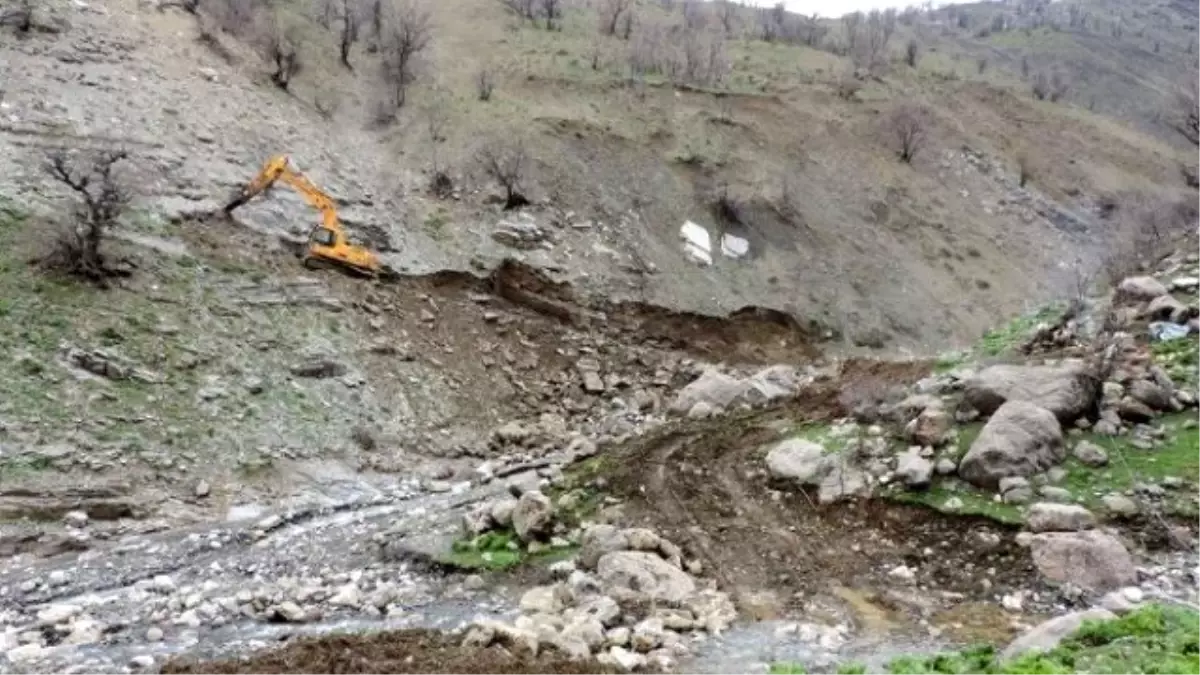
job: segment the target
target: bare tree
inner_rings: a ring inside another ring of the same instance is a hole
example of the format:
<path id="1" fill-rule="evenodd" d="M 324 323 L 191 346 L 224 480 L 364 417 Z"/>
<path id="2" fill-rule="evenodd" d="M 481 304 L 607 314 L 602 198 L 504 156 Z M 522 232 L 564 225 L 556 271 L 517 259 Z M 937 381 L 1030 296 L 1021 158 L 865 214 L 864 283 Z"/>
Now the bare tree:
<path id="1" fill-rule="evenodd" d="M 627 41 L 631 38 L 636 21 L 636 15 L 632 9 L 621 15 L 616 33 L 622 39 Z"/>
<path id="2" fill-rule="evenodd" d="M 905 48 L 905 62 L 910 67 L 915 68 L 919 59 L 920 51 L 919 44 L 914 40 L 909 40 Z"/>
<path id="3" fill-rule="evenodd" d="M 11 7 L 0 11 L 0 26 L 12 26 L 20 34 L 27 34 L 32 31 L 34 24 L 34 0 L 20 0 Z"/>
<path id="4" fill-rule="evenodd" d="M 478 160 L 485 174 L 497 182 L 505 192 L 505 211 L 522 207 L 530 203 L 520 190 L 528 158 L 523 142 L 502 143 L 497 141 L 483 146 L 478 153 Z"/>
<path id="5" fill-rule="evenodd" d="M 608 35 L 618 35 L 619 24 L 624 16 L 629 12 L 633 0 L 601 0 L 599 10 L 600 23 L 601 33 Z"/>
<path id="6" fill-rule="evenodd" d="M 476 88 L 477 96 L 480 101 L 489 101 L 494 91 L 494 78 L 492 70 L 488 66 L 484 66 L 478 72 L 476 76 Z"/>
<path id="7" fill-rule="evenodd" d="M 682 5 L 682 14 L 684 21 L 684 25 L 689 29 L 695 30 L 704 28 L 707 22 L 707 16 L 704 4 L 701 0 L 685 0 Z"/>
<path id="8" fill-rule="evenodd" d="M 272 63 L 273 69 L 271 76 L 272 82 L 282 90 L 287 91 L 293 78 L 301 71 L 302 65 L 295 28 L 291 26 L 285 26 L 281 21 L 273 21 L 264 38 L 263 47 L 268 60 Z"/>
<path id="9" fill-rule="evenodd" d="M 823 24 L 816 13 L 810 16 L 802 17 L 799 23 L 798 30 L 798 37 L 805 45 L 815 48 L 819 47 L 828 30 L 825 24 Z"/>
<path id="10" fill-rule="evenodd" d="M 778 38 L 782 28 L 781 24 L 778 22 L 774 11 L 766 8 L 757 9 L 759 34 L 760 39 L 766 42 L 773 42 Z"/>
<path id="11" fill-rule="evenodd" d="M 540 0 L 542 14 L 545 20 L 545 26 L 547 30 L 556 30 L 555 22 L 561 18 L 562 14 L 561 0 Z M 561 24 L 559 24 L 557 29 L 561 30 Z"/>
<path id="12" fill-rule="evenodd" d="M 129 156 L 125 150 L 101 152 L 79 161 L 73 161 L 64 151 L 49 155 L 45 170 L 53 179 L 67 187 L 78 199 L 73 215 L 73 221 L 59 236 L 53 249 L 41 262 L 47 268 L 103 285 L 116 271 L 106 265 L 101 245 L 107 231 L 114 225 L 131 201 L 131 194 L 113 173 L 114 166 Z"/>
<path id="13" fill-rule="evenodd" d="M 432 36 L 429 13 L 415 0 L 404 0 L 386 20 L 381 45 L 381 76 L 389 91 L 392 113 L 405 105 L 407 98 L 407 90 L 416 78 L 416 59 L 429 44 Z"/>
<path id="14" fill-rule="evenodd" d="M 717 15 L 721 23 L 725 36 L 732 36 L 737 26 L 737 18 L 738 6 L 731 0 L 717 0 Z"/>
<path id="15" fill-rule="evenodd" d="M 1067 79 L 1057 70 L 1049 74 L 1040 71 L 1035 77 L 1031 89 L 1034 96 L 1037 100 L 1047 100 L 1051 102 L 1056 102 L 1064 96 L 1068 89 Z"/>
<path id="16" fill-rule="evenodd" d="M 341 13 L 342 27 L 339 38 L 339 53 L 341 62 L 347 69 L 354 70 L 349 59 L 351 47 L 358 38 L 360 18 L 351 0 L 341 0 Z"/>
<path id="17" fill-rule="evenodd" d="M 447 140 L 446 133 L 450 115 L 450 100 L 444 91 L 438 91 L 431 100 L 427 103 L 422 111 L 425 123 L 425 128 L 430 145 L 432 172 L 430 187 L 432 193 L 439 198 L 449 197 L 453 191 L 453 181 L 441 165 L 439 149 L 441 144 Z"/>
<path id="18" fill-rule="evenodd" d="M 857 52 L 857 46 L 860 28 L 863 22 L 864 15 L 858 11 L 844 15 L 841 19 L 845 35 L 847 52 L 852 55 Z"/>
<path id="19" fill-rule="evenodd" d="M 897 154 L 900 160 L 905 163 L 911 163 L 926 141 L 928 112 L 922 107 L 917 105 L 904 103 L 896 106 L 888 114 L 885 119 L 887 131 L 892 135 L 897 143 Z"/>
<path id="20" fill-rule="evenodd" d="M 862 83 L 855 75 L 853 71 L 849 69 L 839 75 L 835 83 L 835 88 L 837 96 L 842 99 L 848 101 L 853 100 L 856 95 L 862 88 Z"/>
<path id="21" fill-rule="evenodd" d="M 538 0 L 500 0 L 500 2 L 522 18 L 536 23 L 536 13 Z"/>
<path id="22" fill-rule="evenodd" d="M 1194 145 L 1200 145 L 1200 75 L 1193 73 L 1186 85 L 1182 86 L 1177 93 L 1175 102 L 1176 110 L 1171 125 L 1190 142 Z"/>

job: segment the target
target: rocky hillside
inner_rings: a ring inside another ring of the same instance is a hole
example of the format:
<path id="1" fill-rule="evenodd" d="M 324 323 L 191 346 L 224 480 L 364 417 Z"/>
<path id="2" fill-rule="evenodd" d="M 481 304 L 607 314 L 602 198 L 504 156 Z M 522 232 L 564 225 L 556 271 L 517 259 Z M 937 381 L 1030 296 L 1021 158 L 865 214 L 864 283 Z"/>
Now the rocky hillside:
<path id="1" fill-rule="evenodd" d="M 1073 85 L 1061 100 L 1036 100 L 1030 90 L 1040 71 L 1023 78 L 1009 67 L 1023 47 L 988 46 L 1002 38 L 1033 40 L 1044 31 L 1082 45 L 1083 34 L 1054 17 L 1037 29 L 1022 25 L 1013 10 L 1013 29 L 973 38 L 975 23 L 949 23 L 944 14 L 903 16 L 893 22 L 882 45 L 863 57 L 859 45 L 884 39 L 870 23 L 823 22 L 816 38 L 794 17 L 737 13 L 726 28 L 721 4 L 691 8 L 636 2 L 621 17 L 632 16 L 628 40 L 596 30 L 607 3 L 589 9 L 565 3 L 555 30 L 521 18 L 497 1 L 457 0 L 412 12 L 403 8 L 383 12 L 377 36 L 373 12 L 351 8 L 357 38 L 340 64 L 337 7 L 284 3 L 256 10 L 252 4 L 221 0 L 200 7 L 197 15 L 169 5 L 119 2 L 38 5 L 33 29 L 4 39 L 4 195 L 35 211 L 57 192 L 38 168 L 47 147 L 122 145 L 131 151 L 142 224 L 177 222 L 174 234 L 211 209 L 276 151 L 289 153 L 321 185 L 332 191 L 356 234 L 381 249 L 396 269 L 418 273 L 490 264 L 517 255 L 579 287 L 585 293 L 720 315 L 748 305 L 789 312 L 814 338 L 844 337 L 850 344 L 928 349 L 975 338 L 997 316 L 1020 313 L 1030 298 L 1049 299 L 1093 271 L 1115 233 L 1160 219 L 1161 204 L 1190 203 L 1179 165 L 1193 162 L 1188 144 L 1156 138 L 1119 124 L 1080 100 L 1075 84 L 1120 80 L 1115 74 L 1074 72 L 1058 52 L 1035 56 Z M 418 23 L 427 42 L 398 81 L 406 83 L 401 107 L 378 99 L 387 90 L 388 29 L 384 24 Z M 238 221 L 265 234 L 304 232 L 314 216 L 289 195 L 246 209 Z M 481 157 L 521 158 L 519 188 L 534 205 L 511 215 L 494 206 L 498 188 Z M 1143 72 L 1195 60 L 1180 55 L 1182 36 L 1161 47 L 1154 62 L 1129 65 L 1119 77 L 1155 84 L 1164 98 L 1172 74 L 1142 78 Z M 689 219 L 708 231 L 712 263 L 699 265 L 680 246 L 680 229 Z M 920 148 L 911 164 L 897 161 L 900 126 L 908 111 L 917 126 Z M 1008 55 L 981 72 L 962 43 Z M 290 65 L 285 90 L 271 79 L 277 51 Z M 450 177 L 448 199 L 430 194 L 431 173 Z M 527 236 L 491 236 L 501 220 Z M 1134 90 L 1114 90 L 1114 99 L 1149 100 Z M 912 66 L 905 63 L 906 44 L 916 44 Z M 689 36 L 684 50 L 668 34 Z M 712 47 L 701 70 L 698 49 Z M 768 18 L 788 31 L 763 28 Z M 1097 51 L 1094 59 L 1114 60 L 1110 52 Z"/>

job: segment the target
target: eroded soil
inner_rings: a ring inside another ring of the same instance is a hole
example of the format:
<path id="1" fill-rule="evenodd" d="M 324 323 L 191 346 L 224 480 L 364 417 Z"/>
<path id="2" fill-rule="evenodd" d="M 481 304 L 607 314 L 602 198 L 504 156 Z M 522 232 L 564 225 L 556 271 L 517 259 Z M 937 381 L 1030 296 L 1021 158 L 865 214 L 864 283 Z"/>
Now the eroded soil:
<path id="1" fill-rule="evenodd" d="M 368 635 L 333 635 L 298 639 L 279 649 L 260 653 L 247 658 L 204 662 L 185 660 L 172 661 L 163 666 L 161 673 L 496 673 L 602 673 L 615 672 L 594 661 L 572 661 L 554 652 L 544 652 L 535 657 L 516 655 L 498 646 L 480 650 L 462 647 L 449 635 L 423 630 L 402 630 Z"/>

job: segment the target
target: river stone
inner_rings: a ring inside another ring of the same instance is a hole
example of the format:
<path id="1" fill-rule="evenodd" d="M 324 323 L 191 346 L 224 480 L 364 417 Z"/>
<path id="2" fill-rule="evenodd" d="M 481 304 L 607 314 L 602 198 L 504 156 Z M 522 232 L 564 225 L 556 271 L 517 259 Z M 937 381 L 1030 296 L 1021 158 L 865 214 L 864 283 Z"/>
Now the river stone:
<path id="1" fill-rule="evenodd" d="M 1041 472 L 1062 461 L 1065 455 L 1061 425 L 1052 413 L 1031 403 L 1015 400 L 1004 403 L 986 424 L 959 464 L 958 473 L 964 479 L 980 487 L 995 488 L 1001 479 L 1011 476 L 1030 476 Z"/>
<path id="2" fill-rule="evenodd" d="M 1077 631 L 1086 620 L 1106 620 L 1115 619 L 1116 615 L 1106 609 L 1095 608 L 1074 612 L 1048 620 L 1027 631 L 1016 639 L 1001 652 L 1002 660 L 1009 660 L 1028 653 L 1050 651 L 1064 639 Z"/>
<path id="3" fill-rule="evenodd" d="M 1047 532 L 1033 535 L 1031 542 L 1031 554 L 1035 565 L 1044 578 L 1054 583 L 1070 583 L 1086 590 L 1104 592 L 1137 583 L 1137 573 L 1132 557 L 1122 543 L 1111 535 L 1095 530 L 1078 532 Z"/>
<path id="4" fill-rule="evenodd" d="M 512 523 L 518 537 L 525 542 L 529 542 L 549 533 L 553 518 L 553 507 L 550 499 L 540 492 L 533 490 L 522 494 L 519 498 L 512 513 Z"/>

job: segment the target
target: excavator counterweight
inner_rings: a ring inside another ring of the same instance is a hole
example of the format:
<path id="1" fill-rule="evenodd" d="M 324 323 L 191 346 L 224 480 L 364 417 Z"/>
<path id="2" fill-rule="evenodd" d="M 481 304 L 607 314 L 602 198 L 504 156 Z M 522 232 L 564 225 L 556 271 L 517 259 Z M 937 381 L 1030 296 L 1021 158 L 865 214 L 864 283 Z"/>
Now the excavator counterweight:
<path id="1" fill-rule="evenodd" d="M 350 242 L 339 222 L 333 200 L 301 173 L 292 169 L 287 155 L 279 155 L 269 159 L 262 169 L 224 208 L 224 213 L 229 214 L 270 188 L 277 182 L 281 182 L 296 190 L 310 205 L 320 211 L 322 217 L 321 222 L 310 231 L 303 260 L 305 266 L 310 268 L 333 267 L 353 274 L 377 277 L 381 269 L 378 258 L 374 252 Z"/>

